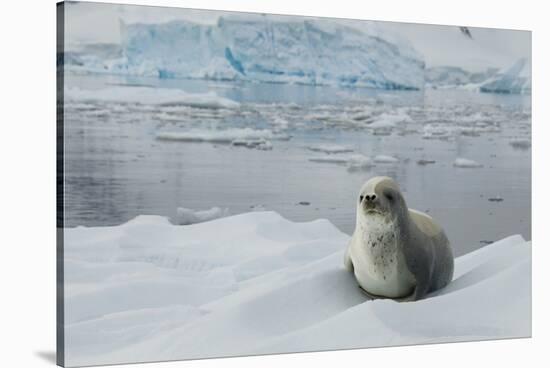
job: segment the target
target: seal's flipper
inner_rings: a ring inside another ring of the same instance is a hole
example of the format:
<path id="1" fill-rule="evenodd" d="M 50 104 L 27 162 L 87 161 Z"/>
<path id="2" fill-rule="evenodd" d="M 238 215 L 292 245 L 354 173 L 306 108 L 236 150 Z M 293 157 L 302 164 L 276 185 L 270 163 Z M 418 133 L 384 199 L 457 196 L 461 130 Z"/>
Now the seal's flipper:
<path id="1" fill-rule="evenodd" d="M 368 292 L 359 285 L 358 286 L 359 288 L 363 294 L 367 296 L 371 299 L 373 300 L 380 299 L 389 299 L 394 300 L 398 302 L 406 302 L 415 301 L 417 300 L 415 294 L 414 289 L 413 292 L 409 295 L 404 297 L 396 298 L 391 298 L 383 296 L 376 295 Z"/>

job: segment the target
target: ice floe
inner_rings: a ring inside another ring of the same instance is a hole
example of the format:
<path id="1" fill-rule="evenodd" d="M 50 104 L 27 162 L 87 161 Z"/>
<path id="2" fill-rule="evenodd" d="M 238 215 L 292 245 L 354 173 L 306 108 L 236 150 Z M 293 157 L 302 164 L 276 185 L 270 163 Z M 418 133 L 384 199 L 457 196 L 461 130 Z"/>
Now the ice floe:
<path id="1" fill-rule="evenodd" d="M 231 145 L 239 147 L 245 147 L 251 149 L 255 149 L 267 151 L 268 150 L 272 150 L 273 146 L 271 142 L 262 138 L 258 139 L 236 139 L 231 142 Z"/>
<path id="2" fill-rule="evenodd" d="M 315 157 L 310 157 L 308 160 L 312 162 L 321 163 L 344 164 L 348 164 L 354 162 L 360 162 L 369 161 L 370 158 L 361 154 L 342 154 L 338 155 L 330 155 Z"/>
<path id="3" fill-rule="evenodd" d="M 361 293 L 352 274 L 344 269 L 342 256 L 350 238 L 324 219 L 296 224 L 273 212 L 253 212 L 186 226 L 178 226 L 159 216 L 141 216 L 119 226 L 64 229 L 65 291 L 65 363 L 70 366 L 106 364 L 323 350 L 526 337 L 531 336 L 531 244 L 518 235 L 505 238 L 456 259 L 454 279 L 447 287 L 418 302 L 401 303 L 390 300 L 371 300 Z"/>
<path id="4" fill-rule="evenodd" d="M 531 146 L 531 141 L 526 139 L 516 139 L 518 140 L 514 140 L 510 141 L 510 145 L 514 148 L 519 149 L 521 149 L 525 150 L 530 148 Z"/>
<path id="5" fill-rule="evenodd" d="M 373 160 L 374 160 L 375 163 L 398 163 L 399 161 L 399 159 L 393 156 L 387 155 L 376 155 Z"/>
<path id="6" fill-rule="evenodd" d="M 476 161 L 470 159 L 462 158 L 456 158 L 455 162 L 454 160 L 453 166 L 461 168 L 478 168 L 483 167 L 483 165 Z"/>
<path id="7" fill-rule="evenodd" d="M 330 154 L 339 153 L 344 153 L 353 152 L 354 148 L 353 147 L 340 145 L 326 144 L 328 145 L 314 145 L 306 147 L 308 150 L 316 152 L 322 152 Z"/>
<path id="8" fill-rule="evenodd" d="M 276 140 L 286 140 L 290 138 L 289 135 L 277 134 L 270 130 L 266 129 L 238 128 L 232 128 L 223 130 L 213 129 L 197 129 L 199 128 L 186 131 L 158 131 L 156 134 L 156 138 L 160 140 L 166 140 L 188 142 L 213 142 L 218 143 L 245 142 L 265 140 L 271 139 Z"/>
<path id="9" fill-rule="evenodd" d="M 130 103 L 161 105 L 174 105 L 217 109 L 221 108 L 230 109 L 238 108 L 241 104 L 227 98 L 218 96 L 214 93 L 189 93 L 178 89 L 124 86 L 115 86 L 111 87 L 93 90 L 91 89 L 81 89 L 77 87 L 69 87 L 64 89 L 64 97 L 70 101 L 72 100 L 82 102 L 107 102 Z"/>

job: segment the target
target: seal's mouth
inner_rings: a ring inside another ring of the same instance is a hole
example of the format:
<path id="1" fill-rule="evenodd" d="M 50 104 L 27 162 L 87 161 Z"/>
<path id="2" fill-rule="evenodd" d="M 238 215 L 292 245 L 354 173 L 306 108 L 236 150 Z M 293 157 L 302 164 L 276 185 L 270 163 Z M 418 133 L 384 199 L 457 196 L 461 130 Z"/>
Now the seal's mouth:
<path id="1" fill-rule="evenodd" d="M 364 210 L 365 214 L 371 215 L 375 215 L 376 214 L 380 215 L 384 214 L 379 210 L 374 208 L 365 208 Z"/>

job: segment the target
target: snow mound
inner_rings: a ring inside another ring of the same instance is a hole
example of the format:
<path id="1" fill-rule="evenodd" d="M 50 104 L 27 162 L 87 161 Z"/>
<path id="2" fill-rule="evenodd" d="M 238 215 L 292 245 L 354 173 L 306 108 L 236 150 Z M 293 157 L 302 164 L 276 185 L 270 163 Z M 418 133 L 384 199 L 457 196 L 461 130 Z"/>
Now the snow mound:
<path id="1" fill-rule="evenodd" d="M 75 87 L 67 87 L 64 91 L 64 96 L 68 101 L 89 102 L 108 102 L 131 103 L 176 106 L 186 106 L 200 108 L 223 109 L 231 109 L 238 108 L 240 104 L 232 100 L 218 96 L 214 93 L 188 93 L 178 89 L 120 86 L 93 90 L 86 90 Z"/>
<path id="2" fill-rule="evenodd" d="M 464 158 L 458 158 L 454 161 L 453 166 L 461 168 L 478 168 L 483 167 L 483 165 L 473 160 L 468 159 Z"/>
<path id="3" fill-rule="evenodd" d="M 225 217 L 229 215 L 229 211 L 227 208 L 223 209 L 216 207 L 207 210 L 197 211 L 196 210 L 180 207 L 177 210 L 177 215 L 176 220 L 179 225 L 187 225 L 199 223 L 213 220 L 218 218 Z"/>
<path id="4" fill-rule="evenodd" d="M 249 80 L 267 82 L 358 86 L 388 89 L 423 89 L 424 60 L 404 38 L 390 38 L 370 28 L 358 29 L 326 20 L 248 15 L 244 18 L 237 16 L 220 17 L 216 25 L 198 24 L 182 20 L 159 24 L 121 24 L 122 39 L 121 46 L 124 57 L 106 68 L 112 73 L 118 73 L 151 76 L 162 78 L 200 78 L 220 80 Z M 102 69 L 92 62 L 91 69 L 95 70 Z"/>
<path id="5" fill-rule="evenodd" d="M 361 293 L 352 274 L 343 268 L 343 253 L 350 238 L 324 219 L 296 224 L 273 212 L 252 212 L 187 226 L 171 225 L 167 219 L 156 216 L 140 216 L 120 226 L 65 229 L 65 349 L 67 366 L 90 365 L 274 353 L 523 337 L 531 336 L 531 245 L 516 234 L 456 259 L 454 280 L 445 288 L 418 302 L 400 303 L 389 300 L 370 300 Z"/>
<path id="6" fill-rule="evenodd" d="M 166 140 L 188 142 L 202 142 L 225 143 L 230 143 L 235 142 L 237 146 L 250 144 L 253 146 L 256 144 L 251 142 L 263 143 L 267 146 L 266 139 L 283 140 L 289 139 L 288 135 L 277 134 L 268 129 L 236 128 L 232 128 L 223 130 L 205 129 L 197 129 L 199 128 L 186 131 L 158 131 L 155 137 L 160 140 Z"/>

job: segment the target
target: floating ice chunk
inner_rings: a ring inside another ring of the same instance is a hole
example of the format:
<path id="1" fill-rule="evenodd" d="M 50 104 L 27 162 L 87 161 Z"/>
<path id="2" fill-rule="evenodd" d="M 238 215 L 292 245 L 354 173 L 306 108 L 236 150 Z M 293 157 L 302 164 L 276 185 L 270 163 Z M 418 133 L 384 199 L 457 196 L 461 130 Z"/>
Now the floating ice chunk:
<path id="1" fill-rule="evenodd" d="M 344 153 L 353 152 L 354 150 L 352 147 L 339 145 L 313 145 L 315 146 L 311 146 L 305 147 L 309 150 L 316 152 L 322 152 L 330 154 L 340 153 Z"/>
<path id="2" fill-rule="evenodd" d="M 288 129 L 289 125 L 289 122 L 286 120 L 280 117 L 275 117 L 271 122 L 274 127 L 274 130 L 279 131 L 285 130 Z"/>
<path id="3" fill-rule="evenodd" d="M 177 210 L 177 223 L 180 225 L 188 225 L 193 224 L 200 223 L 213 220 L 218 218 L 225 217 L 229 215 L 229 211 L 227 208 L 223 209 L 216 207 L 207 210 L 197 211 L 188 208 L 178 207 Z"/>
<path id="4" fill-rule="evenodd" d="M 519 140 L 514 140 L 510 141 L 510 145 L 514 148 L 518 149 L 522 149 L 525 150 L 530 148 L 531 146 L 531 141 L 526 139 L 517 139 Z"/>
<path id="5" fill-rule="evenodd" d="M 453 166 L 461 168 L 478 168 L 483 167 L 483 165 L 473 160 L 468 159 L 464 158 L 458 158 L 454 161 Z"/>
<path id="6" fill-rule="evenodd" d="M 273 148 L 273 146 L 271 142 L 269 141 L 265 141 L 256 146 L 256 150 L 257 149 L 265 151 L 272 150 Z"/>
<path id="7" fill-rule="evenodd" d="M 65 88 L 64 97 L 69 100 L 84 102 L 107 102 L 130 103 L 161 105 L 188 106 L 198 108 L 204 108 L 221 109 L 219 108 L 232 109 L 237 108 L 241 105 L 238 102 L 219 96 L 212 92 L 206 93 L 188 93 L 178 89 L 164 88 L 137 87 L 133 86 L 115 86 L 113 87 L 94 90 L 86 90 L 75 87 L 69 87 Z"/>
<path id="8" fill-rule="evenodd" d="M 275 134 L 272 130 L 262 129 L 259 130 L 250 128 L 232 128 L 223 130 L 194 129 L 187 131 L 161 131 L 156 134 L 156 138 L 160 140 L 169 140 L 187 142 L 211 142 L 220 143 L 243 142 L 247 141 L 272 139 L 279 140 L 285 140 L 289 139 L 289 135 Z"/>
<path id="9" fill-rule="evenodd" d="M 352 172 L 356 171 L 367 170 L 375 166 L 371 159 L 369 157 L 363 156 L 357 156 L 359 157 L 354 157 L 349 160 L 348 165 L 348 171 Z"/>
<path id="10" fill-rule="evenodd" d="M 411 123 L 413 122 L 412 118 L 407 114 L 401 111 L 395 114 L 384 113 L 377 117 L 374 122 L 373 122 L 367 126 L 372 129 L 389 128 L 395 128 L 398 124 Z"/>
<path id="11" fill-rule="evenodd" d="M 237 139 L 232 141 L 231 144 L 234 146 L 239 146 L 248 148 L 253 149 L 266 150 L 271 150 L 273 147 L 272 143 L 262 138 L 258 139 Z"/>
<path id="12" fill-rule="evenodd" d="M 417 164 L 423 166 L 430 164 L 435 164 L 436 161 L 435 160 L 431 160 L 421 159 L 417 161 Z"/>
<path id="13" fill-rule="evenodd" d="M 369 111 L 360 111 L 356 113 L 354 113 L 351 117 L 351 119 L 357 121 L 362 121 L 369 122 L 372 118 L 372 113 Z"/>
<path id="14" fill-rule="evenodd" d="M 257 205 L 252 205 L 250 206 L 250 210 L 253 212 L 261 212 L 266 211 L 267 208 L 266 207 L 264 204 L 255 204 Z"/>
<path id="15" fill-rule="evenodd" d="M 453 136 L 453 129 L 446 126 L 441 125 L 437 124 L 428 124 L 423 127 L 423 134 L 422 139 L 438 139 L 447 140 Z"/>
<path id="16" fill-rule="evenodd" d="M 457 129 L 462 135 L 469 136 L 480 136 L 481 133 L 497 133 L 501 131 L 500 127 L 498 125 L 481 123 L 476 123 L 475 126 L 464 126 L 460 127 Z"/>
<path id="17" fill-rule="evenodd" d="M 399 159 L 395 157 L 387 155 L 378 155 L 374 157 L 374 162 L 377 163 L 395 163 L 399 162 Z"/>
<path id="18" fill-rule="evenodd" d="M 319 163 L 326 163 L 341 164 L 345 164 L 349 162 L 350 158 L 345 156 L 327 156 L 325 157 L 317 157 L 309 158 L 309 161 Z"/>
<path id="19" fill-rule="evenodd" d="M 370 159 L 366 156 L 359 154 L 355 154 L 353 155 L 331 155 L 316 157 L 309 158 L 309 161 L 319 163 L 345 164 L 348 164 L 354 162 L 358 163 L 361 162 L 365 162 Z"/>

